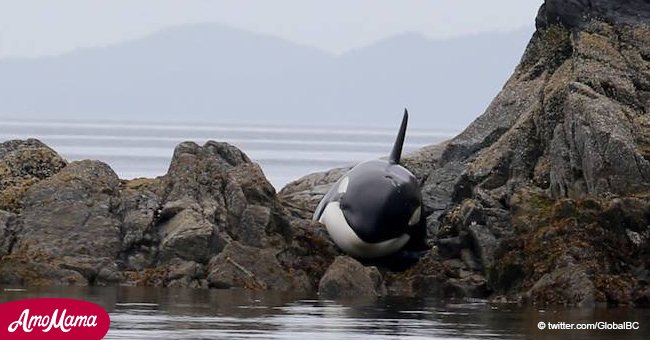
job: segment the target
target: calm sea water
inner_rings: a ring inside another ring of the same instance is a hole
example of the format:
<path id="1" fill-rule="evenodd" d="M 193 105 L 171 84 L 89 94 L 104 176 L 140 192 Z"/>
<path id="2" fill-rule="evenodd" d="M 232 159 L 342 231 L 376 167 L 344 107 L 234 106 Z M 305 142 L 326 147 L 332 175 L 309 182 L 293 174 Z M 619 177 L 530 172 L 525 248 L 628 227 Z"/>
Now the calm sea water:
<path id="1" fill-rule="evenodd" d="M 289 182 L 310 173 L 353 164 L 361 161 L 385 156 L 390 152 L 398 127 L 380 128 L 294 126 L 191 124 L 159 124 L 100 122 L 84 122 L 2 121 L 0 128 L 0 141 L 12 139 L 37 138 L 52 147 L 68 160 L 95 159 L 108 163 L 121 178 L 152 177 L 163 175 L 167 170 L 175 146 L 183 141 L 194 141 L 201 144 L 208 140 L 226 141 L 240 148 L 261 165 L 266 175 L 274 186 L 279 189 Z M 407 135 L 405 152 L 448 139 L 456 131 L 428 131 L 411 128 Z"/>
<path id="2" fill-rule="evenodd" d="M 99 304 L 109 312 L 111 323 L 106 339 L 358 339 L 362 340 L 381 339 L 587 339 L 650 339 L 650 311 L 621 308 L 613 309 L 571 309 L 565 308 L 539 309 L 505 305 L 492 305 L 482 301 L 390 298 L 339 301 L 325 300 L 312 296 L 229 290 L 171 289 L 132 287 L 56 287 L 45 289 L 30 288 L 24 291 L 0 289 L 0 303 L 20 299 L 36 297 L 63 297 L 81 299 Z M 538 329 L 538 322 L 564 322 L 571 323 L 618 322 L 639 322 L 642 329 L 625 331 L 604 330 L 564 331 Z"/>

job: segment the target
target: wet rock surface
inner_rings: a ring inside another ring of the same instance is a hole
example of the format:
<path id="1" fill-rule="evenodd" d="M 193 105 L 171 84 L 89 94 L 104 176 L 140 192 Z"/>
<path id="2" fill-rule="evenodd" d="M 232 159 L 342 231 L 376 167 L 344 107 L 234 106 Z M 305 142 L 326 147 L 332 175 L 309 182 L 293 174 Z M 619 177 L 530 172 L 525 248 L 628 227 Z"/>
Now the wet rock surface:
<path id="1" fill-rule="evenodd" d="M 265 289 L 281 291 L 288 291 L 296 288 L 300 291 L 302 287 L 295 287 L 292 283 L 293 278 L 289 274 L 281 265 L 277 258 L 276 249 L 263 249 L 242 245 L 235 241 L 226 246 L 222 252 L 214 257 L 210 262 L 208 266 L 209 274 L 207 278 L 209 285 L 216 288 L 223 288 L 240 287 L 256 289 Z"/>
<path id="2" fill-rule="evenodd" d="M 382 275 L 376 267 L 371 267 L 365 266 L 356 260 L 348 256 L 338 256 L 327 270 L 319 283 L 318 292 L 320 296 L 327 298 L 359 297 L 364 296 L 381 296 L 386 294 L 386 289 Z"/>
<path id="3" fill-rule="evenodd" d="M 623 198 L 619 197 L 580 200 L 564 199 L 555 201 L 540 196 L 518 209 L 512 226 L 519 231 L 514 236 L 505 240 L 497 254 L 499 262 L 488 272 L 496 290 L 503 292 L 527 290 L 524 297 L 537 304 L 570 304 L 591 306 L 598 302 L 613 305 L 642 305 L 643 292 L 647 284 L 648 262 L 647 237 L 642 235 L 650 235 L 647 222 L 650 209 L 650 200 L 647 194 Z"/>
<path id="4" fill-rule="evenodd" d="M 430 249 L 411 267 L 396 273 L 379 264 L 363 263 L 341 254 L 320 224 L 310 219 L 323 194 L 350 168 L 334 169 L 300 178 L 276 193 L 259 168 L 243 152 L 226 143 L 209 142 L 202 146 L 187 141 L 176 147 L 167 175 L 152 179 L 119 180 L 107 165 L 96 161 L 67 162 L 38 140 L 12 141 L 0 144 L 0 283 L 31 285 L 63 284 L 90 285 L 122 284 L 206 288 L 245 288 L 318 292 L 325 297 L 401 295 L 406 296 L 495 298 L 540 304 L 649 306 L 650 296 L 650 35 L 648 1 L 547 1 L 539 11 L 536 30 L 514 74 L 484 113 L 456 137 L 442 144 L 429 146 L 403 158 L 403 164 L 415 174 L 421 187 Z"/>

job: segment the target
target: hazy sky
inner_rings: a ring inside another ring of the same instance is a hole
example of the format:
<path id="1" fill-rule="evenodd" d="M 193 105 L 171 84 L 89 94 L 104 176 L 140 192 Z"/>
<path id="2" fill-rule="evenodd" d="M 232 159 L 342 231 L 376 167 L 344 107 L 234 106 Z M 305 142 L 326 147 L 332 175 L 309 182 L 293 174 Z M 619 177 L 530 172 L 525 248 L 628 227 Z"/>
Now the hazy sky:
<path id="1" fill-rule="evenodd" d="M 167 27 L 192 23 L 215 22 L 250 31 L 278 36 L 291 41 L 339 53 L 368 44 L 386 37 L 407 32 L 417 32 L 431 38 L 444 38 L 490 31 L 507 31 L 531 25 L 542 0 L 503 0 L 491 1 L 469 0 L 235 0 L 41 0 L 0 0 L 0 57 L 33 57 L 56 54 L 82 47 L 101 46 L 145 36 Z"/>

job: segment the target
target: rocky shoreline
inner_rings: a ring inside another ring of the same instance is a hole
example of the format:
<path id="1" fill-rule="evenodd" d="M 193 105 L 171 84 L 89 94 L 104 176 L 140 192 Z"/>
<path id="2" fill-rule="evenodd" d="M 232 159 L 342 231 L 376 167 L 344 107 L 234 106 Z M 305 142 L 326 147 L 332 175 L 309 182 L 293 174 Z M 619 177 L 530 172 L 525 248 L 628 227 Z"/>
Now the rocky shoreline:
<path id="1" fill-rule="evenodd" d="M 429 146 L 405 157 L 404 164 L 420 181 L 431 249 L 413 267 L 401 272 L 365 265 L 339 252 L 321 225 L 309 219 L 321 196 L 347 169 L 334 169 L 300 178 L 276 194 L 259 167 L 241 151 L 227 143 L 209 142 L 202 146 L 188 141 L 176 146 L 167 175 L 152 179 L 120 180 L 106 163 L 88 160 L 68 163 L 53 150 L 35 139 L 0 143 L 0 285 L 139 285 L 204 288 L 239 288 L 317 293 L 327 297 L 397 295 L 406 296 L 487 298 L 500 302 L 589 306 L 605 305 L 650 306 L 650 32 L 650 7 L 645 1 L 627 0 L 629 7 L 614 6 L 612 1 L 546 1 L 537 16 L 537 28 L 516 71 L 486 111 L 458 136 L 442 144 Z"/>

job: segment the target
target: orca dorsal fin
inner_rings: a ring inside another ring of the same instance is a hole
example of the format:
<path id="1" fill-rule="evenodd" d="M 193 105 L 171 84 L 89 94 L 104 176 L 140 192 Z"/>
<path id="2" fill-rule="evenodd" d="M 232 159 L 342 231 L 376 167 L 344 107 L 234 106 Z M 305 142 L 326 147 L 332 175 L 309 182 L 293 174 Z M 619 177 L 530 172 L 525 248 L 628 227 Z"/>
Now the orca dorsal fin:
<path id="1" fill-rule="evenodd" d="M 403 117 L 399 131 L 396 139 L 391 153 L 389 157 L 389 162 L 393 164 L 399 164 L 401 157 L 402 150 L 405 139 L 406 130 L 408 121 L 408 112 L 406 108 L 405 108 Z"/>

